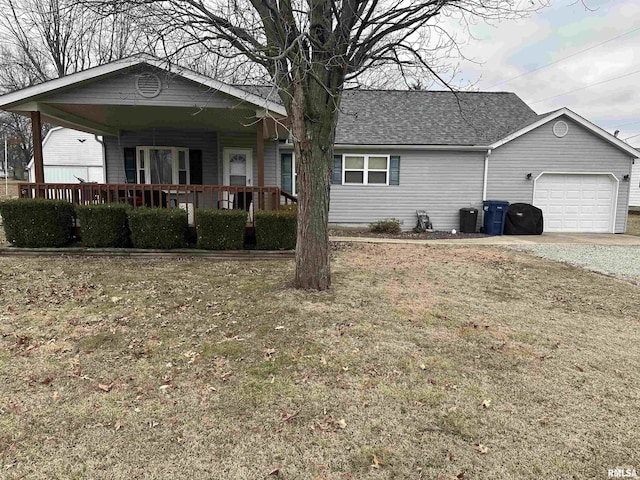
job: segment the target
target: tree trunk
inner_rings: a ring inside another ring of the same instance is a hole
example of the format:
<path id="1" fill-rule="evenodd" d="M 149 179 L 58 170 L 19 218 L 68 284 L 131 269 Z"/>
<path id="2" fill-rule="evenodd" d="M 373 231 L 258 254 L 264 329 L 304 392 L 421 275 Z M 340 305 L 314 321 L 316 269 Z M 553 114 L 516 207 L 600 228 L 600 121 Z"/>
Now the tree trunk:
<path id="1" fill-rule="evenodd" d="M 324 108 L 311 118 L 305 112 L 304 102 L 308 104 L 309 99 L 302 100 L 302 89 L 296 87 L 292 109 L 292 129 L 295 139 L 297 182 L 299 187 L 298 202 L 298 219 L 295 286 L 303 289 L 326 290 L 331 284 L 328 231 L 329 193 L 331 168 L 333 160 L 333 143 L 337 114 L 335 109 L 328 106 L 323 102 Z"/>

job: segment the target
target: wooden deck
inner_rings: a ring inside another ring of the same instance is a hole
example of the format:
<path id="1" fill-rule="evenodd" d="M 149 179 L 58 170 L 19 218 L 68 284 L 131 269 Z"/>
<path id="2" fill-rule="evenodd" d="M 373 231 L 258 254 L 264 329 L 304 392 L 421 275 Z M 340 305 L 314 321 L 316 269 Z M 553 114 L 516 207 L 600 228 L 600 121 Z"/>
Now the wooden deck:
<path id="1" fill-rule="evenodd" d="M 56 183 L 19 183 L 18 188 L 19 198 L 38 198 L 64 200 L 76 205 L 89 205 L 111 203 L 127 203 L 134 208 L 145 207 L 182 208 L 188 212 L 190 226 L 197 226 L 197 210 L 202 208 L 209 209 L 240 209 L 248 212 L 249 223 L 253 224 L 255 210 L 278 210 L 284 206 L 297 203 L 297 198 L 283 191 L 278 187 L 267 186 L 263 187 L 242 187 L 219 185 L 167 185 L 145 184 L 109 184 L 87 183 L 66 184 Z"/>

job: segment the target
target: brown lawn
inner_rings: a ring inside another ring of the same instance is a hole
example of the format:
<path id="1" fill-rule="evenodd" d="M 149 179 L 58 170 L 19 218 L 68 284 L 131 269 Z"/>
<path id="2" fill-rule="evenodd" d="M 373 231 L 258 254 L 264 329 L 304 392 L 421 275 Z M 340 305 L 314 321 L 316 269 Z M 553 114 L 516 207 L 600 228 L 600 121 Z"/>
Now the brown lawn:
<path id="1" fill-rule="evenodd" d="M 236 263 L 189 259 L 165 260 L 0 257 L 0 474 L 1 478 L 210 479 L 254 479 L 275 477 L 293 479 L 471 479 L 607 478 L 607 468 L 640 466 L 640 419 L 638 415 L 640 356 L 640 290 L 631 284 L 517 252 L 489 248 L 356 245 L 336 249 L 332 293 L 298 292 L 287 287 L 293 262 Z"/>

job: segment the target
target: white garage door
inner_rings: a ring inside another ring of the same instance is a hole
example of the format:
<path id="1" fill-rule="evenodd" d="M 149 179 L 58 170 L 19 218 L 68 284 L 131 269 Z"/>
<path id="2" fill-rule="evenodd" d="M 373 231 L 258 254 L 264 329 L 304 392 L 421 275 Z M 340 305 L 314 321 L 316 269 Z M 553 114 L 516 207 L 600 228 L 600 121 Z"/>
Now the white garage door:
<path id="1" fill-rule="evenodd" d="M 544 174 L 536 180 L 533 204 L 543 211 L 544 225 L 544 230 L 548 232 L 582 232 L 609 233 L 613 232 L 613 226 L 617 183 L 612 176 L 604 174 Z"/>

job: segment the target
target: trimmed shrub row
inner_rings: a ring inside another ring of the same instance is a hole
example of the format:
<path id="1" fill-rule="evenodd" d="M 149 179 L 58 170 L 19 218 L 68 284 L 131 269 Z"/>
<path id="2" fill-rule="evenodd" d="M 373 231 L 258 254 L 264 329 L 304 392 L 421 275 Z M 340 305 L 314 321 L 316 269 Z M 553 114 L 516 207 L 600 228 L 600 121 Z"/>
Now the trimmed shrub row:
<path id="1" fill-rule="evenodd" d="M 3 221 L 7 240 L 16 247 L 29 248 L 60 247 L 70 244 L 74 233 L 74 220 L 77 214 L 81 230 L 83 246 L 94 248 L 129 247 L 148 249 L 171 249 L 185 246 L 188 221 L 187 212 L 181 209 L 151 208 L 141 208 L 133 209 L 127 205 L 117 204 L 103 204 L 74 207 L 66 201 L 21 199 L 6 201 L 0 205 L 0 211 Z M 212 210 L 198 209 L 197 246 L 202 249 L 225 250 L 243 249 L 247 212 L 240 210 Z M 256 243 L 257 249 L 294 249 L 296 244 L 297 226 L 297 212 L 294 207 L 272 212 L 260 211 L 255 214 Z"/>
<path id="2" fill-rule="evenodd" d="M 255 214 L 256 244 L 257 249 L 271 250 L 282 249 L 287 250 L 296 248 L 297 232 L 297 208 L 286 208 L 281 210 L 271 211 L 260 211 Z"/>
<path id="3" fill-rule="evenodd" d="M 5 235 L 8 242 L 17 247 L 29 248 L 61 247 L 68 244 L 73 239 L 75 213 L 73 205 L 65 201 L 59 200 L 24 199 L 20 200 L 11 200 L 0 204 L 0 214 L 3 220 Z"/>
<path id="4" fill-rule="evenodd" d="M 130 246 L 130 234 L 128 220 L 128 216 L 130 209 L 129 205 L 115 204 L 102 204 L 96 205 L 80 206 L 76 207 L 76 212 L 82 232 L 82 244 L 87 247 L 92 248 L 127 247 Z"/>
<path id="5" fill-rule="evenodd" d="M 186 211 L 181 209 L 151 208 L 138 208 L 129 210 L 128 218 L 131 235 L 131 241 L 134 248 L 149 249 L 170 249 L 183 247 L 186 243 L 186 236 L 188 224 L 188 215 Z"/>
<path id="6" fill-rule="evenodd" d="M 238 250 L 243 248 L 244 244 L 244 237 L 247 220 L 247 213 L 243 210 L 213 210 L 197 209 L 197 246 L 202 249 L 221 250 Z"/>

